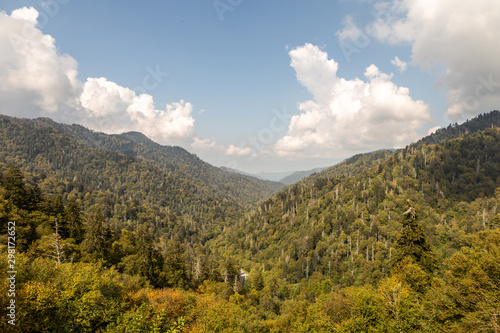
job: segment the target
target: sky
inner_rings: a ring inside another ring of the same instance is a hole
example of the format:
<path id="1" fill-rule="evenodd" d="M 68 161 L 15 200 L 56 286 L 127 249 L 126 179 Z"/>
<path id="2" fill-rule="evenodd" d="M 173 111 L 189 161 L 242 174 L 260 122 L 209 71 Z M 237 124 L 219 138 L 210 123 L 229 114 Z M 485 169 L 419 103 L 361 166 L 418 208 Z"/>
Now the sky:
<path id="1" fill-rule="evenodd" d="M 30 118 L 49 117 L 59 122 L 81 124 L 93 130 L 109 133 L 139 131 L 160 144 L 181 146 L 209 163 L 253 173 L 304 170 L 332 165 L 355 154 L 386 148 L 400 148 L 450 123 L 460 123 L 479 114 L 500 108 L 500 2 L 496 0 L 457 1 L 453 0 L 324 1 L 274 0 L 152 0 L 146 1 L 104 0 L 0 0 L 0 114 Z"/>

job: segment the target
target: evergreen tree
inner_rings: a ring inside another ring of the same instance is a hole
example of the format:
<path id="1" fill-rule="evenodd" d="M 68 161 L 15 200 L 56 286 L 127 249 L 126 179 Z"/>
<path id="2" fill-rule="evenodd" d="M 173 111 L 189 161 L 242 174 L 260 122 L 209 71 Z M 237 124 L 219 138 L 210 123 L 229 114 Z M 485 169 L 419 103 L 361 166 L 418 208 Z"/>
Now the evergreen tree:
<path id="1" fill-rule="evenodd" d="M 175 240 L 170 240 L 167 244 L 167 248 L 165 254 L 165 259 L 164 268 L 166 275 L 166 282 L 167 286 L 172 287 L 185 287 L 188 283 L 188 278 L 186 266 L 185 253 L 184 249 L 182 245 L 179 241 Z"/>
<path id="2" fill-rule="evenodd" d="M 2 184 L 7 191 L 6 195 L 6 199 L 16 206 L 22 209 L 27 209 L 29 205 L 28 204 L 28 192 L 25 185 L 24 181 L 24 177 L 20 169 L 13 165 L 7 170 L 7 171 L 2 180 Z"/>
<path id="3" fill-rule="evenodd" d="M 403 214 L 402 225 L 402 231 L 396 242 L 398 252 L 394 260 L 396 264 L 400 263 L 407 258 L 411 258 L 422 267 L 425 271 L 429 273 L 433 272 L 436 267 L 436 260 L 432 252 L 432 248 L 421 224 L 419 223 L 416 209 L 408 201 L 408 207 Z"/>
<path id="4" fill-rule="evenodd" d="M 100 211 L 95 211 L 90 213 L 86 221 L 86 230 L 83 244 L 85 249 L 90 253 L 96 255 L 98 259 L 102 259 L 106 260 L 110 252 L 111 247 L 111 243 L 112 237 L 110 228 L 106 225 L 105 219 L 103 215 Z"/>
<path id="5" fill-rule="evenodd" d="M 66 206 L 64 212 L 64 216 L 67 225 L 68 237 L 75 239 L 76 242 L 79 243 L 83 240 L 84 231 L 83 224 L 83 220 L 80 208 L 76 200 L 70 200 Z"/>
<path id="6" fill-rule="evenodd" d="M 260 270 L 256 270 L 258 271 L 252 273 L 251 278 L 252 287 L 256 290 L 259 291 L 263 289 L 265 285 L 264 284 L 264 280 L 262 274 Z"/>
<path id="7" fill-rule="evenodd" d="M 137 232 L 137 252 L 139 263 L 139 274 L 146 277 L 154 287 L 163 287 L 165 283 L 164 278 L 166 273 L 163 271 L 164 259 L 160 252 L 154 247 L 154 241 L 152 236 L 148 232 L 146 226 L 141 226 Z"/>

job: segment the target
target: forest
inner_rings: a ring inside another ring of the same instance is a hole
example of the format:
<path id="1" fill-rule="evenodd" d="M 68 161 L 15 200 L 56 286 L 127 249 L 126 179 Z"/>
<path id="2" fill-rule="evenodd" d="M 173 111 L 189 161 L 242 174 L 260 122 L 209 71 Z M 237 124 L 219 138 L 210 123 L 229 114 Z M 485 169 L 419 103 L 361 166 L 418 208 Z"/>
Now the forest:
<path id="1" fill-rule="evenodd" d="M 8 266 L 15 257 L 15 296 L 2 292 L 0 331 L 4 332 L 500 332 L 500 112 L 492 111 L 460 124 L 453 124 L 401 149 L 360 154 L 288 186 L 226 171 L 212 166 L 179 147 L 160 146 L 139 133 L 110 135 L 94 132 L 77 125 L 58 124 L 46 118 L 31 120 L 0 116 L 0 278 L 2 291 L 12 290 Z M 9 303 L 15 298 L 15 325 L 8 324 Z M 15 234 L 15 250 L 9 243 Z"/>

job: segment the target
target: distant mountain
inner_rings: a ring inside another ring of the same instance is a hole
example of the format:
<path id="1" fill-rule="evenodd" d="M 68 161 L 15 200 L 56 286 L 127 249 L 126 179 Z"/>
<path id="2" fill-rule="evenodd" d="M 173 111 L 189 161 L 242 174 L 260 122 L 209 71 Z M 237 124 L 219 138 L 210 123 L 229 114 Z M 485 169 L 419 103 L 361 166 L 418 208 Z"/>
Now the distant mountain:
<path id="1" fill-rule="evenodd" d="M 275 181 L 281 182 L 281 179 L 295 172 L 296 171 L 286 171 L 282 172 L 260 172 L 254 175 L 261 178 L 270 180 Z"/>
<path id="2" fill-rule="evenodd" d="M 323 171 L 316 173 L 304 178 L 303 182 L 310 184 L 317 178 L 321 177 L 336 178 L 353 176 L 360 172 L 365 170 L 373 165 L 381 162 L 394 153 L 395 150 L 391 149 L 386 149 L 367 153 L 357 154 L 329 168 L 325 168 Z"/>
<path id="3" fill-rule="evenodd" d="M 321 172 L 326 169 L 328 168 L 324 167 L 322 168 L 317 168 L 305 171 L 298 171 L 294 172 L 291 174 L 280 179 L 278 181 L 287 185 L 290 185 L 299 181 L 313 174 Z"/>
<path id="4" fill-rule="evenodd" d="M 222 170 L 203 161 L 193 154 L 180 147 L 174 146 L 163 146 L 151 140 L 141 133 L 137 132 L 131 132 L 114 135 L 110 135 L 90 130 L 80 125 L 69 125 L 57 123 L 48 118 L 40 118 L 32 120 L 24 119 L 19 119 L 2 116 L 2 119 L 8 120 L 12 123 L 16 123 L 22 126 L 34 126 L 38 128 L 51 128 L 57 130 L 87 147 L 104 151 L 119 153 L 145 161 L 154 165 L 165 172 L 174 172 L 179 178 L 191 181 L 197 185 L 212 190 L 216 196 L 237 202 L 244 205 L 250 205 L 259 201 L 283 187 L 280 183 L 261 180 L 256 178 Z"/>
<path id="5" fill-rule="evenodd" d="M 243 171 L 227 167 L 223 166 L 220 166 L 219 168 L 225 171 L 239 174 L 243 175 L 257 178 L 262 180 L 266 180 L 268 178 L 261 177 L 255 174 L 248 173 Z"/>
<path id="6" fill-rule="evenodd" d="M 315 173 L 318 173 L 328 168 L 327 167 L 311 169 L 312 170 L 300 171 L 276 172 L 260 172 L 256 174 L 252 174 L 246 173 L 242 171 L 228 168 L 222 166 L 221 169 L 228 171 L 234 172 L 249 176 L 256 177 L 260 179 L 268 180 L 277 182 L 283 184 L 283 186 L 292 184 L 299 181 L 308 176 Z"/>

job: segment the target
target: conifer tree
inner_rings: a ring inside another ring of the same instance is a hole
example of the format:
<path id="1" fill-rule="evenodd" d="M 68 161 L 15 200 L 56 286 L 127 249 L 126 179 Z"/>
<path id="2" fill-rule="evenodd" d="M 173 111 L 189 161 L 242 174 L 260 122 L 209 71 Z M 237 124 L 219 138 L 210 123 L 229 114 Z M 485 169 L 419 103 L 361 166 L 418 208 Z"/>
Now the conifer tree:
<path id="1" fill-rule="evenodd" d="M 109 255 L 111 247 L 112 234 L 110 229 L 107 225 L 104 217 L 100 211 L 95 211 L 90 213 L 86 221 L 86 230 L 83 244 L 89 253 L 97 255 L 99 259 L 104 259 L 106 260 Z"/>
<path id="2" fill-rule="evenodd" d="M 432 252 L 432 248 L 421 224 L 419 223 L 416 209 L 408 201 L 408 207 L 403 214 L 402 225 L 402 231 L 396 243 L 398 252 L 395 258 L 395 265 L 407 258 L 411 258 L 427 272 L 430 273 L 436 268 L 436 260 Z"/>

